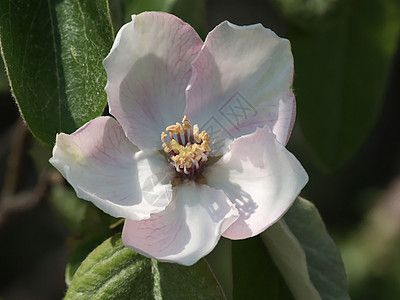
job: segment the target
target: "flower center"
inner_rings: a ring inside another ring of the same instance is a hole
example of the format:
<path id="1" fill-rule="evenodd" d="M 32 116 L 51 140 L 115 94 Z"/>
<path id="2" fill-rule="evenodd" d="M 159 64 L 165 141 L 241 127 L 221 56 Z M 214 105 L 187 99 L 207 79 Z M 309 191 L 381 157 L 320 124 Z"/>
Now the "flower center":
<path id="1" fill-rule="evenodd" d="M 177 172 L 191 177 L 198 174 L 201 168 L 207 160 L 207 157 L 210 150 L 209 144 L 210 140 L 209 136 L 204 130 L 199 134 L 199 128 L 197 124 L 192 127 L 189 121 L 185 115 L 181 124 L 177 122 L 175 125 L 166 126 L 166 132 L 169 132 L 170 142 L 169 144 L 166 140 L 168 135 L 164 132 L 161 133 L 162 147 L 171 159 L 171 163 L 175 168 Z"/>

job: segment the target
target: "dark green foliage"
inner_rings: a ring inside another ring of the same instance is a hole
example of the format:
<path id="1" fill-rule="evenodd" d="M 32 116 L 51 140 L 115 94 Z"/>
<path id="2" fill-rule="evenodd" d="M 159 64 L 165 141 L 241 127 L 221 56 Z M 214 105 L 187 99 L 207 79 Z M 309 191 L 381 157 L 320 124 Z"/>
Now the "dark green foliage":
<path id="1" fill-rule="evenodd" d="M 56 133 L 61 132 L 71 133 L 88 121 L 100 115 L 106 103 L 106 96 L 104 89 L 106 82 L 106 75 L 102 65 L 102 61 L 109 51 L 112 44 L 112 29 L 109 17 L 107 0 L 97 1 L 70 0 L 62 1 L 53 0 L 45 1 L 1 0 L 0 5 L 0 37 L 3 58 L 7 69 L 12 91 L 21 113 L 32 132 L 45 146 L 52 148 Z"/>

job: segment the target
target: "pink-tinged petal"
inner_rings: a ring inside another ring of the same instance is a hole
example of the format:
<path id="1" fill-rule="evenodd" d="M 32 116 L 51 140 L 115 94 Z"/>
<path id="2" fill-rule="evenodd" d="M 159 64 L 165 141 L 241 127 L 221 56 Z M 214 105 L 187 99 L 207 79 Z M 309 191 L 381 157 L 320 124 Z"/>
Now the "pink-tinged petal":
<path id="1" fill-rule="evenodd" d="M 224 232 L 223 236 L 232 239 L 244 239 L 258 234 L 274 223 L 286 212 L 308 180 L 308 175 L 295 157 L 280 144 L 267 126 L 262 129 L 258 129 L 249 135 L 238 138 L 232 144 L 229 151 L 217 162 L 203 171 L 207 180 L 207 184 L 215 188 L 223 190 L 239 211 L 240 215 L 239 219 Z"/>
<path id="2" fill-rule="evenodd" d="M 114 118 L 106 117 L 99 117 L 86 124 L 71 135 L 61 133 L 57 136 L 56 143 L 50 163 L 59 170 L 76 191 L 78 197 L 90 201 L 110 215 L 138 220 L 149 218 L 151 213 L 163 211 L 172 198 L 172 187 L 170 183 L 175 171 L 163 157 L 156 151 L 139 151 L 126 137 L 121 127 Z"/>
<path id="3" fill-rule="evenodd" d="M 201 49 L 203 42 L 191 26 L 172 15 L 156 12 L 147 12 L 132 17 L 132 21 L 123 26 L 118 33 L 110 52 L 103 62 L 108 78 L 106 89 L 111 113 L 119 121 L 130 140 L 141 149 L 161 149 L 160 134 L 169 125 L 174 124 L 182 119 L 185 103 L 185 91 L 191 75 L 191 63 Z"/>
<path id="4" fill-rule="evenodd" d="M 208 132 L 214 142 L 214 156 L 223 152 L 234 138 L 253 132 L 258 127 L 263 127 L 267 123 L 281 144 L 286 144 L 293 125 L 294 96 L 291 90 L 293 75 L 293 60 L 289 41 L 278 37 L 275 33 L 259 24 L 248 26 L 237 26 L 225 21 L 216 27 L 207 37 L 202 50 L 192 65 L 193 69 L 192 76 L 187 89 L 187 104 L 185 113 L 192 122 L 197 124 Z"/>
<path id="5" fill-rule="evenodd" d="M 185 265 L 192 265 L 202 257 L 206 255 L 214 248 L 223 232 L 237 219 L 238 213 L 235 207 L 229 201 L 224 193 L 205 185 L 199 185 L 193 182 L 186 182 L 176 188 L 176 193 L 173 200 L 167 208 L 163 212 L 152 215 L 150 219 L 141 221 L 126 220 L 122 235 L 123 241 L 125 245 L 142 254 L 163 261 L 176 262 Z"/>

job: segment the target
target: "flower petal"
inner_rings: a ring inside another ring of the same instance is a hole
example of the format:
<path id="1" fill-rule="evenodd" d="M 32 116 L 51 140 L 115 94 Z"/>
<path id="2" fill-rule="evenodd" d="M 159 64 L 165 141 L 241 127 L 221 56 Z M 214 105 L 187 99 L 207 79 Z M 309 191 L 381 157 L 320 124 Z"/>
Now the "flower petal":
<path id="1" fill-rule="evenodd" d="M 238 138 L 232 144 L 229 152 L 213 165 L 204 170 L 204 175 L 207 180 L 207 184 L 223 191 L 236 206 L 240 214 L 239 219 L 222 234 L 226 237 L 232 239 L 244 239 L 258 234 L 274 223 L 286 212 L 308 180 L 307 174 L 295 157 L 278 142 L 267 126 L 262 129 L 258 129 L 249 135 Z"/>
<path id="2" fill-rule="evenodd" d="M 161 149 L 160 134 L 169 125 L 174 124 L 182 119 L 185 102 L 185 91 L 191 75 L 191 63 L 201 49 L 203 42 L 192 27 L 176 17 L 165 13 L 147 12 L 132 17 L 132 21 L 123 26 L 118 33 L 113 46 L 108 56 L 104 60 L 103 64 L 107 72 L 108 80 L 106 88 L 111 114 L 115 116 L 131 141 L 141 149 Z"/>
<path id="3" fill-rule="evenodd" d="M 139 151 L 126 137 L 121 127 L 112 117 L 99 117 L 86 124 L 70 136 L 62 133 L 57 136 L 56 143 L 50 163 L 57 168 L 73 187 L 80 198 L 90 201 L 110 215 L 138 220 L 149 218 L 150 214 L 162 211 L 169 203 L 172 197 L 172 187 L 170 182 L 174 175 L 174 171 L 166 160 L 157 151 Z"/>
<path id="4" fill-rule="evenodd" d="M 263 127 L 267 123 L 281 144 L 286 144 L 293 126 L 294 108 L 294 96 L 291 90 L 293 74 L 293 59 L 290 49 L 290 41 L 278 37 L 275 33 L 259 24 L 248 26 L 237 26 L 225 21 L 216 27 L 207 37 L 203 48 L 192 65 L 193 69 L 191 78 L 187 91 L 187 104 L 185 113 L 192 122 L 198 124 L 209 133 L 214 143 L 214 156 L 222 153 L 234 138 L 253 132 L 256 127 Z"/>
<path id="5" fill-rule="evenodd" d="M 125 245 L 142 254 L 164 261 L 176 262 L 185 265 L 192 265 L 202 257 L 206 255 L 215 247 L 222 233 L 237 219 L 238 213 L 235 207 L 229 201 L 223 192 L 216 190 L 205 185 L 199 185 L 193 182 L 187 182 L 177 187 L 175 197 L 168 207 L 163 212 L 152 215 L 150 219 L 141 221 L 126 220 L 123 231 L 122 236 Z"/>

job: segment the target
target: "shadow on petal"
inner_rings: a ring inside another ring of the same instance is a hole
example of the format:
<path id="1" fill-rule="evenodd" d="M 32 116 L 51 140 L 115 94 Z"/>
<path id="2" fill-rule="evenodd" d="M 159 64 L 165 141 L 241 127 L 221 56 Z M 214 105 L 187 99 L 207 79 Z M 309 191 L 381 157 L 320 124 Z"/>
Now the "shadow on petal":
<path id="1" fill-rule="evenodd" d="M 226 195 L 222 192 L 205 185 L 201 185 L 191 182 L 185 182 L 175 190 L 174 199 L 164 211 L 156 214 L 152 214 L 151 219 L 140 221 L 136 221 L 126 220 L 122 236 L 125 245 L 140 253 L 157 259 L 163 261 L 168 261 L 177 262 L 186 265 L 191 265 L 207 254 L 215 247 L 223 231 L 233 223 L 238 218 L 238 213 L 235 207 L 227 201 Z"/>
<path id="2" fill-rule="evenodd" d="M 116 117 L 123 127 L 129 139 L 135 144 L 144 149 L 161 149 L 161 144 L 160 135 L 168 125 L 174 124 L 182 119 L 183 113 L 185 106 L 185 96 L 184 91 L 188 82 L 185 76 L 176 76 L 177 72 L 176 68 L 183 68 L 183 66 L 169 64 L 162 59 L 157 57 L 153 54 L 150 54 L 137 60 L 122 82 L 119 88 L 119 106 L 115 105 L 111 106 L 111 113 Z"/>

